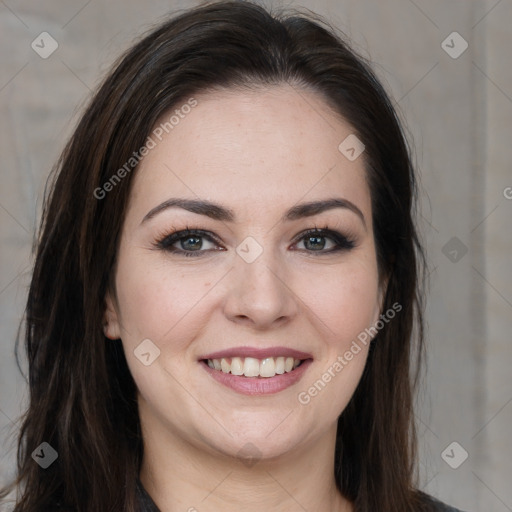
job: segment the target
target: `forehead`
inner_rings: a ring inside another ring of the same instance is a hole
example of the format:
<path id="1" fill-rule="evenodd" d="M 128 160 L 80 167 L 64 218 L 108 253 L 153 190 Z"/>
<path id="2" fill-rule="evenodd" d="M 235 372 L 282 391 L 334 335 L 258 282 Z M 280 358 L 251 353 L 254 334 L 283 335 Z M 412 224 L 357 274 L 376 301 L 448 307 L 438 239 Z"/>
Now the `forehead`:
<path id="1" fill-rule="evenodd" d="M 131 203 L 141 213 L 171 196 L 212 199 L 252 216 L 254 208 L 267 210 L 286 208 L 301 200 L 313 200 L 340 195 L 356 203 L 363 210 L 370 211 L 370 201 L 364 166 L 364 155 L 351 162 L 339 149 L 339 144 L 354 132 L 351 125 L 331 110 L 317 93 L 285 85 L 251 90 L 230 89 L 194 95 L 196 105 L 190 109 L 176 105 L 160 119 L 159 137 L 151 135 L 156 144 L 143 159 L 134 178 Z M 173 123 L 167 123 L 174 114 Z"/>

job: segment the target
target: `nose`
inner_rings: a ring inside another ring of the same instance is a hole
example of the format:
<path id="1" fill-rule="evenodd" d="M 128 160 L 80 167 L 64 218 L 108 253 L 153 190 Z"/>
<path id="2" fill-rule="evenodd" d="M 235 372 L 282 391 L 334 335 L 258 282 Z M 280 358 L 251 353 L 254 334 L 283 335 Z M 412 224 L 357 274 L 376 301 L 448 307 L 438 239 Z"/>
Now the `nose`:
<path id="1" fill-rule="evenodd" d="M 246 325 L 258 330 L 263 330 L 273 326 L 283 325 L 289 322 L 298 314 L 300 301 L 293 289 L 293 284 L 290 271 L 285 268 L 285 263 L 281 261 L 269 251 L 264 251 L 253 263 L 249 263 L 237 255 L 233 270 L 229 273 L 229 279 L 224 307 L 224 314 L 230 321 Z"/>

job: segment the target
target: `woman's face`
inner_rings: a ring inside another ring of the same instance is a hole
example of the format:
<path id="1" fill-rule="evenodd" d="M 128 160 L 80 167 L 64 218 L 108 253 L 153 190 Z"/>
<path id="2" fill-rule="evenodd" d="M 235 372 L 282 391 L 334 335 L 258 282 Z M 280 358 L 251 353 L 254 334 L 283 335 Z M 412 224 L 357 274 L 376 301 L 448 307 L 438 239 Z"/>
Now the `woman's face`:
<path id="1" fill-rule="evenodd" d="M 334 435 L 337 419 L 355 390 L 366 362 L 368 347 L 357 338 L 379 318 L 381 297 L 373 233 L 370 196 L 362 156 L 354 160 L 349 141 L 337 148 L 354 130 L 332 113 L 317 94 L 283 85 L 254 91 L 225 91 L 195 96 L 197 106 L 180 110 L 179 122 L 174 124 L 145 156 L 136 174 L 121 237 L 115 276 L 116 298 L 107 295 L 107 337 L 121 337 L 129 368 L 138 387 L 141 422 L 146 432 L 158 431 L 201 450 L 216 454 L 274 457 Z M 187 234 L 186 229 L 201 231 Z"/>

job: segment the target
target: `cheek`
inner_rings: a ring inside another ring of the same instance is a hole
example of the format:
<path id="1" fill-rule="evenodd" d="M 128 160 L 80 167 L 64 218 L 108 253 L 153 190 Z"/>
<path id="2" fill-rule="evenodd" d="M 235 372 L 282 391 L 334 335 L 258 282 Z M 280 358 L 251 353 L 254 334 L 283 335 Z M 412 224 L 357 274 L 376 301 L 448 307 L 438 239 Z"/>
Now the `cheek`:
<path id="1" fill-rule="evenodd" d="M 206 275 L 202 272 L 191 270 L 177 272 L 164 262 L 150 265 L 141 258 L 128 259 L 119 262 L 117 277 L 117 291 L 123 334 L 123 342 L 127 348 L 133 348 L 144 339 L 149 338 L 161 349 L 165 348 L 166 355 L 172 356 L 182 351 L 200 327 L 201 308 L 207 301 L 202 300 L 208 291 L 211 283 L 215 282 L 215 275 Z"/>
<path id="2" fill-rule="evenodd" d="M 304 276 L 300 283 L 301 290 L 300 295 L 308 309 L 317 320 L 317 324 L 324 334 L 323 338 L 326 343 L 338 349 L 348 344 L 375 321 L 379 313 L 379 294 L 378 277 L 376 266 L 371 263 L 357 262 L 352 262 L 342 267 L 320 270 L 314 275 Z"/>
<path id="3" fill-rule="evenodd" d="M 357 262 L 324 274 L 322 278 L 317 277 L 317 286 L 313 286 L 310 279 L 306 294 L 306 280 L 301 284 L 304 288 L 302 295 L 313 320 L 322 339 L 324 349 L 313 373 L 303 382 L 297 398 L 304 415 L 315 422 L 322 416 L 324 425 L 333 424 L 347 405 L 356 389 L 366 364 L 371 338 L 365 331 L 377 320 L 379 313 L 379 298 L 378 275 L 376 268 L 371 262 L 367 265 Z"/>

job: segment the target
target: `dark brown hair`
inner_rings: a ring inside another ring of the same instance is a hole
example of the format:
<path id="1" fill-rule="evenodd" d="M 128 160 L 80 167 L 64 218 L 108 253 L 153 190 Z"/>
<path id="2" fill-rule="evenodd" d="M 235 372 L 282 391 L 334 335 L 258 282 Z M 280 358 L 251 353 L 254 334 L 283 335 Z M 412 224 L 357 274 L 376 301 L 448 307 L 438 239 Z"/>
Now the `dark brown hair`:
<path id="1" fill-rule="evenodd" d="M 373 340 L 364 373 L 352 399 L 339 418 L 334 473 L 340 492 L 355 504 L 357 512 L 429 510 L 426 496 L 415 488 L 414 474 L 416 441 L 412 401 L 423 343 L 421 291 L 423 254 L 414 225 L 415 178 L 407 143 L 392 103 L 366 61 L 357 55 L 339 35 L 316 15 L 282 11 L 275 15 L 252 3 L 238 1 L 214 3 L 191 9 L 161 24 L 121 57 L 91 100 L 55 168 L 55 178 L 45 202 L 34 269 L 26 310 L 26 348 L 29 365 L 30 405 L 23 419 L 18 448 L 18 478 L 3 494 L 17 486 L 20 490 L 15 512 L 55 510 L 57 505 L 76 512 L 135 511 L 135 485 L 142 457 L 142 443 L 136 398 L 136 387 L 128 368 L 120 341 L 106 341 L 102 328 L 105 295 L 110 283 L 134 171 L 129 172 L 104 199 L 96 194 L 143 144 L 163 113 L 195 94 L 214 88 L 258 87 L 285 83 L 315 92 L 351 125 L 366 147 L 364 157 L 371 198 L 379 271 L 387 283 L 383 312 L 397 303 L 402 306 L 399 320 L 387 323 Z M 44 471 L 31 458 L 32 451 L 45 440 L 59 453 L 58 460 Z"/>

